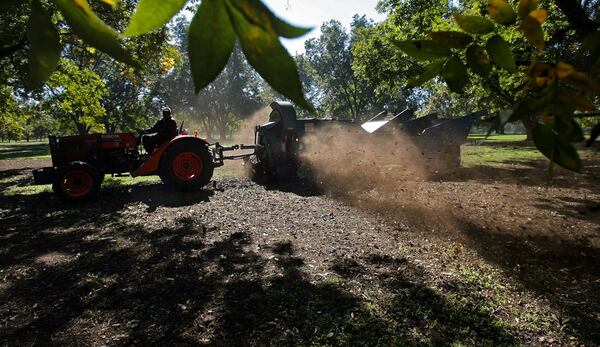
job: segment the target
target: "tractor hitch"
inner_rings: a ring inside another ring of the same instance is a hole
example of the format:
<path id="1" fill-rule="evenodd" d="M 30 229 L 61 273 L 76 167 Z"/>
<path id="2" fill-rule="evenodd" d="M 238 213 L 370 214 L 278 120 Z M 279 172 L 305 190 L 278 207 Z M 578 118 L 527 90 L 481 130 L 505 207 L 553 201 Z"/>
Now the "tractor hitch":
<path id="1" fill-rule="evenodd" d="M 219 143 L 215 143 L 212 147 L 213 157 L 213 162 L 215 167 L 220 167 L 224 165 L 224 160 L 237 160 L 250 158 L 250 157 L 255 155 L 256 151 L 261 145 L 251 145 L 241 144 L 229 146 L 223 146 Z M 246 151 L 248 150 L 252 150 L 252 153 L 248 153 L 235 155 L 225 155 L 224 152 L 241 151 Z"/>

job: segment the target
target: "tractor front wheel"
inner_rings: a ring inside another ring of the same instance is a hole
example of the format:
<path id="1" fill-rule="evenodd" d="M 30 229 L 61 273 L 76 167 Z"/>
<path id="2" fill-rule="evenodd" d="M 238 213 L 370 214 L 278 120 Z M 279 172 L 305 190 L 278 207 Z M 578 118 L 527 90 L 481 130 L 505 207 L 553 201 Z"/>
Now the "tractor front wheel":
<path id="1" fill-rule="evenodd" d="M 72 162 L 59 169 L 52 186 L 54 193 L 66 201 L 77 202 L 89 199 L 98 192 L 101 184 L 100 174 L 96 168 L 89 164 L 84 162 Z"/>
<path id="2" fill-rule="evenodd" d="M 208 184 L 212 177 L 214 169 L 213 163 L 207 147 L 203 143 L 188 141 L 176 143 L 168 148 L 161 160 L 159 171 L 161 179 L 165 184 L 175 189 L 183 191 L 202 188 Z"/>

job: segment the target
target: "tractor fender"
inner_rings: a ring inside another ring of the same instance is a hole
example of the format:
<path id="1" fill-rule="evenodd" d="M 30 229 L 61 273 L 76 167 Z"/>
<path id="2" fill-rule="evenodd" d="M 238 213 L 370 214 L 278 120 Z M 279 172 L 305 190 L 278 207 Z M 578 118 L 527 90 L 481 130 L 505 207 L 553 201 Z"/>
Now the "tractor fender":
<path id="1" fill-rule="evenodd" d="M 177 143 L 190 141 L 194 142 L 198 142 L 208 147 L 209 145 L 207 141 L 203 139 L 197 137 L 185 135 L 181 135 L 174 138 L 170 141 L 157 148 L 152 154 L 148 160 L 143 163 L 133 172 L 131 174 L 132 177 L 146 176 L 156 174 L 158 171 L 160 166 L 160 162 L 165 152 L 173 145 Z"/>

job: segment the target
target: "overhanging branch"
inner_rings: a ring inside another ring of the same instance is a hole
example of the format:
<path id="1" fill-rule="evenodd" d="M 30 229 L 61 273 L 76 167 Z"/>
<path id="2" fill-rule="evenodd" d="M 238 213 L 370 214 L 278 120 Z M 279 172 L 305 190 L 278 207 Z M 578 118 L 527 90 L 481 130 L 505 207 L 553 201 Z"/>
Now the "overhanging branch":
<path id="1" fill-rule="evenodd" d="M 555 3 L 567 18 L 572 27 L 573 27 L 580 36 L 584 37 L 591 33 L 597 29 L 598 25 L 591 20 L 585 10 L 578 1 L 572 0 L 555 0 Z"/>

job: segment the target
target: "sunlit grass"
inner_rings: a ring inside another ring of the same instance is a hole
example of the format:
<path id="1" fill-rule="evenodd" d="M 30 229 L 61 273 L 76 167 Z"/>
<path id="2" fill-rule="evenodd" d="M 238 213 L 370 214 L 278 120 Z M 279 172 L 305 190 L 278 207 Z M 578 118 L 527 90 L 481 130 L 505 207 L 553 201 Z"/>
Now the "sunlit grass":
<path id="1" fill-rule="evenodd" d="M 33 141 L 29 142 L 0 143 L 0 160 L 20 159 L 27 158 L 31 159 L 50 158 L 50 150 L 47 142 L 41 141 Z"/>
<path id="2" fill-rule="evenodd" d="M 22 185 L 13 185 L 8 187 L 0 192 L 0 196 L 28 195 L 35 195 L 43 193 L 52 192 L 51 185 L 33 185 L 33 181 L 32 184 Z"/>
<path id="3" fill-rule="evenodd" d="M 470 145 L 462 146 L 461 153 L 461 161 L 463 167 L 485 166 L 495 166 L 514 163 L 532 161 L 543 160 L 546 158 L 534 147 L 525 146 L 521 147 L 499 147 Z"/>
<path id="4" fill-rule="evenodd" d="M 478 141 L 483 140 L 487 143 L 500 142 L 520 142 L 526 140 L 526 135 L 522 134 L 516 134 L 496 135 L 492 135 L 486 138 L 486 134 L 472 134 L 468 136 L 468 140 L 473 141 Z"/>
<path id="5" fill-rule="evenodd" d="M 160 177 L 156 176 L 132 177 L 127 175 L 122 177 L 117 176 L 113 177 L 109 175 L 106 175 L 101 188 L 106 188 L 118 186 L 146 185 L 159 183 L 161 182 Z"/>
<path id="6" fill-rule="evenodd" d="M 528 162 L 532 162 L 539 161 L 548 163 L 548 159 L 533 145 L 529 146 L 517 143 L 513 144 L 509 142 L 520 142 L 518 141 L 512 141 L 518 136 L 522 136 L 522 142 L 525 138 L 523 135 L 497 135 L 483 143 L 473 143 L 462 146 L 461 151 L 461 163 L 463 167 L 488 166 L 499 166 L 513 164 L 522 164 Z M 598 152 L 588 148 L 582 147 L 578 147 L 578 153 L 582 159 L 589 159 L 598 158 Z M 499 145 L 491 145 L 488 143 L 496 143 Z M 507 140 L 513 138 L 511 141 Z"/>

